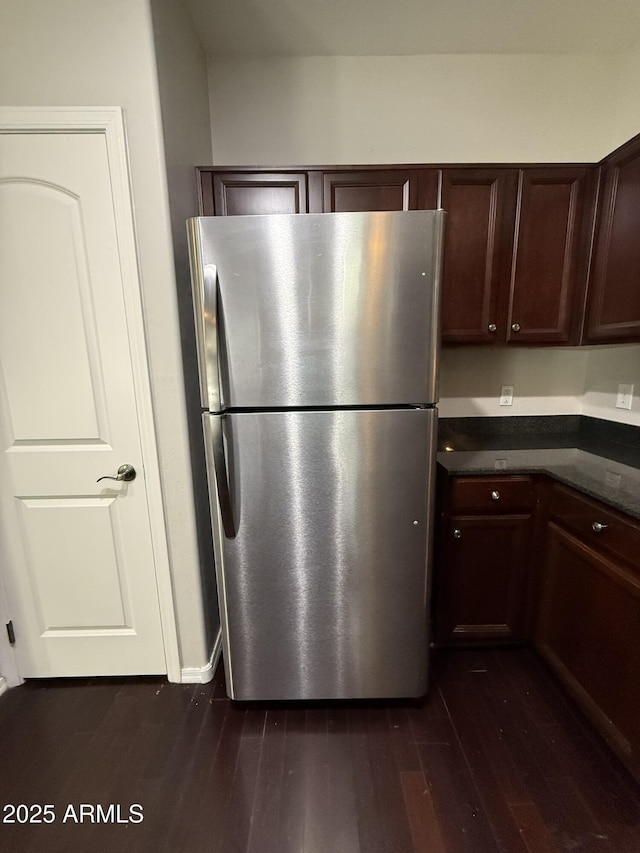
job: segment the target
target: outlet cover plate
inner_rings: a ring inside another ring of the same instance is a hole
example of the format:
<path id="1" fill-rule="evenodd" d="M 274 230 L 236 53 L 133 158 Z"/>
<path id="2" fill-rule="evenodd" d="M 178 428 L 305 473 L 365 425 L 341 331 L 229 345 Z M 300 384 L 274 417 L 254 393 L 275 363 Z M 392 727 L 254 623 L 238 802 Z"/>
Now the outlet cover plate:
<path id="1" fill-rule="evenodd" d="M 632 405 L 634 385 L 632 384 L 621 384 L 618 385 L 618 389 L 616 401 L 616 408 L 631 410 Z"/>
<path id="2" fill-rule="evenodd" d="M 514 386 L 508 385 L 502 385 L 501 389 L 499 405 L 502 406 L 510 406 L 513 404 Z"/>

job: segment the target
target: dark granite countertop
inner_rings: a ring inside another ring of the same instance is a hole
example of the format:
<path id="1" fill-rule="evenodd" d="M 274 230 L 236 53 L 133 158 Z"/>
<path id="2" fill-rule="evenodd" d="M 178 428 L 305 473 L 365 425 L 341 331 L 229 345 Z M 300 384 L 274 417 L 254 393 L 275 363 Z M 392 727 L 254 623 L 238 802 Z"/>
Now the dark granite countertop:
<path id="1" fill-rule="evenodd" d="M 545 474 L 640 520 L 640 429 L 580 416 L 440 419 L 438 462 L 450 475 L 528 473 Z"/>

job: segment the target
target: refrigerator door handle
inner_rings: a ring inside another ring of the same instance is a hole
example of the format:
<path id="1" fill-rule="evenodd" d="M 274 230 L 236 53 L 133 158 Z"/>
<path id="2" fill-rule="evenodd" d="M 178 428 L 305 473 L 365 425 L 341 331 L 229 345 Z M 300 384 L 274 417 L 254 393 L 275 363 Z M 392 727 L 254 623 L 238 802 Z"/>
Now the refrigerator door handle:
<path id="1" fill-rule="evenodd" d="M 189 220 L 187 225 L 190 264 L 193 287 L 193 302 L 202 406 L 214 412 L 222 411 L 222 399 L 219 371 L 218 288 L 218 277 L 216 264 L 204 264 L 202 254 L 202 243 L 199 222 L 196 218 Z"/>
<path id="2" fill-rule="evenodd" d="M 206 264 L 203 271 L 203 299 L 202 312 L 204 331 L 206 375 L 207 379 L 208 402 L 210 411 L 217 412 L 222 409 L 219 357 L 220 350 L 218 304 L 218 279 L 217 266 L 213 264 Z"/>
<path id="3" fill-rule="evenodd" d="M 233 515 L 233 507 L 229 484 L 229 478 L 224 445 L 223 422 L 223 416 L 212 416 L 210 422 L 214 465 L 218 498 L 223 528 L 227 538 L 235 538 L 236 533 Z"/>

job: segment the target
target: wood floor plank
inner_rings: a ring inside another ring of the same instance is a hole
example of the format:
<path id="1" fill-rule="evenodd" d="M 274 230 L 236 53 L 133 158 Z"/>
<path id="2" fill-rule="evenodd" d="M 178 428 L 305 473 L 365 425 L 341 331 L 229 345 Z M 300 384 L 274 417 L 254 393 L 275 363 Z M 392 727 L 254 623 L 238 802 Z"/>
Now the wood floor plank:
<path id="1" fill-rule="evenodd" d="M 368 711 L 369 748 L 373 773 L 372 781 L 376 788 L 378 800 L 383 806 L 383 831 L 387 850 L 396 853 L 412 852 L 412 839 L 400 773 L 396 758 L 387 712 L 385 708 L 375 708 Z"/>
<path id="2" fill-rule="evenodd" d="M 501 847 L 511 853 L 527 853 L 509 806 L 509 797 L 513 797 L 516 787 L 520 788 L 518 800 L 524 796 L 517 777 L 510 774 L 504 764 L 500 762 L 501 755 L 492 751 L 493 732 L 483 715 L 483 704 L 476 684 L 486 675 L 481 671 L 463 667 L 443 678 L 440 688 L 446 705 L 449 711 L 466 761 L 469 767 L 493 833 Z M 469 714 L 469 704 L 474 708 L 474 714 Z"/>
<path id="3" fill-rule="evenodd" d="M 428 786 L 442 836 L 448 853 L 460 853 L 471 850 L 495 853 L 501 849 L 495 839 L 472 777 L 453 733 L 448 743 L 421 743 L 419 747 L 423 773 Z"/>
<path id="4" fill-rule="evenodd" d="M 490 710 L 513 760 L 520 769 L 530 797 L 530 802 L 535 804 L 548 829 L 558 844 L 577 845 L 577 849 L 596 851 L 612 851 L 610 844 L 580 795 L 578 790 L 559 758 L 545 738 L 543 730 L 527 712 L 527 697 L 515 688 L 500 666 L 493 666 L 489 656 L 487 662 L 487 678 L 482 691 L 485 702 Z"/>
<path id="5" fill-rule="evenodd" d="M 435 811 L 428 786 L 422 771 L 403 771 L 400 776 L 413 844 L 413 853 L 447 853 L 440 829 L 438 818 Z"/>
<path id="6" fill-rule="evenodd" d="M 328 766 L 329 772 L 329 812 L 330 816 L 326 836 L 326 849 L 338 853 L 358 853 L 360 846 L 358 823 L 359 817 L 353 760 L 352 759 L 349 727 L 350 709 L 344 706 L 338 707 L 332 706 L 327 713 Z"/>
<path id="7" fill-rule="evenodd" d="M 518 803 L 510 807 L 528 853 L 561 853 L 548 830 L 536 806 L 531 803 Z"/>
<path id="8" fill-rule="evenodd" d="M 372 782 L 373 770 L 368 741 L 368 724 L 366 708 L 355 708 L 349 713 L 350 755 L 353 771 L 353 781 L 357 815 L 359 850 L 363 853 L 385 853 L 386 847 L 383 825 L 384 819 L 383 804 L 379 802 L 377 791 Z"/>
<path id="9" fill-rule="evenodd" d="M 545 736 L 567 768 L 572 779 L 579 779 L 579 790 L 602 831 L 620 853 L 637 853 L 640 849 L 640 788 L 621 765 L 609 764 L 603 757 L 600 744 L 595 740 L 597 733 L 593 732 L 593 737 L 580 737 L 578 733 L 567 732 L 562 725 L 552 725 L 544 728 Z M 636 788 L 635 796 L 630 790 Z"/>
<path id="10" fill-rule="evenodd" d="M 458 735 L 463 744 L 467 760 L 474 769 L 477 765 L 482 772 L 486 763 L 490 765 L 506 803 L 530 802 L 530 793 L 522 777 L 521 770 L 513 760 L 504 742 L 503 736 L 484 700 L 483 694 L 487 688 L 485 682 L 489 675 L 487 668 L 479 670 L 473 667 L 468 660 L 452 656 L 449 667 L 441 672 L 440 691 L 446 696 L 447 708 L 451 716 Z"/>
<path id="11" fill-rule="evenodd" d="M 279 829 L 280 807 L 282 796 L 285 748 L 286 710 L 278 707 L 266 711 L 261 758 L 256 781 L 256 791 L 247 849 L 248 853 L 279 853 Z"/>
<path id="12" fill-rule="evenodd" d="M 407 707 L 395 707 L 387 708 L 387 721 L 389 729 L 395 764 L 398 772 L 409 772 L 414 771 L 421 772 L 420 761 L 413 730 Z"/>
<path id="13" fill-rule="evenodd" d="M 283 776 L 278 830 L 279 848 L 283 853 L 294 853 L 304 849 L 305 796 L 304 792 L 306 768 L 305 763 L 305 708 L 291 708 L 286 711 Z"/>

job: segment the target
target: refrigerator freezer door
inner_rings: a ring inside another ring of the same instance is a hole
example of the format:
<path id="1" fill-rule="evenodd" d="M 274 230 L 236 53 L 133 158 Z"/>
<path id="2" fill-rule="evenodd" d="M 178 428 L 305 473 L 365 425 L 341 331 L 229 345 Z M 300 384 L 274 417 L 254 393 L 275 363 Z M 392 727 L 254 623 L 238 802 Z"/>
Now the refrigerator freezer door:
<path id="1" fill-rule="evenodd" d="M 200 326 L 201 363 L 210 410 L 318 406 L 425 404 L 435 402 L 439 329 L 439 292 L 442 232 L 445 213 L 441 211 L 414 211 L 260 216 L 208 217 L 191 220 L 189 228 L 196 303 Z M 209 340 L 213 332 L 218 338 L 213 346 Z"/>
<path id="2" fill-rule="evenodd" d="M 434 409 L 273 412 L 204 416 L 210 459 L 213 463 L 211 423 L 216 419 L 224 420 L 226 471 L 233 510 L 232 537 L 226 535 L 216 497 L 215 476 L 211 476 L 219 592 L 224 634 L 224 653 L 228 689 L 232 698 L 243 700 L 403 697 L 424 695 L 427 687 L 427 614 L 433 452 L 437 415 Z"/>

